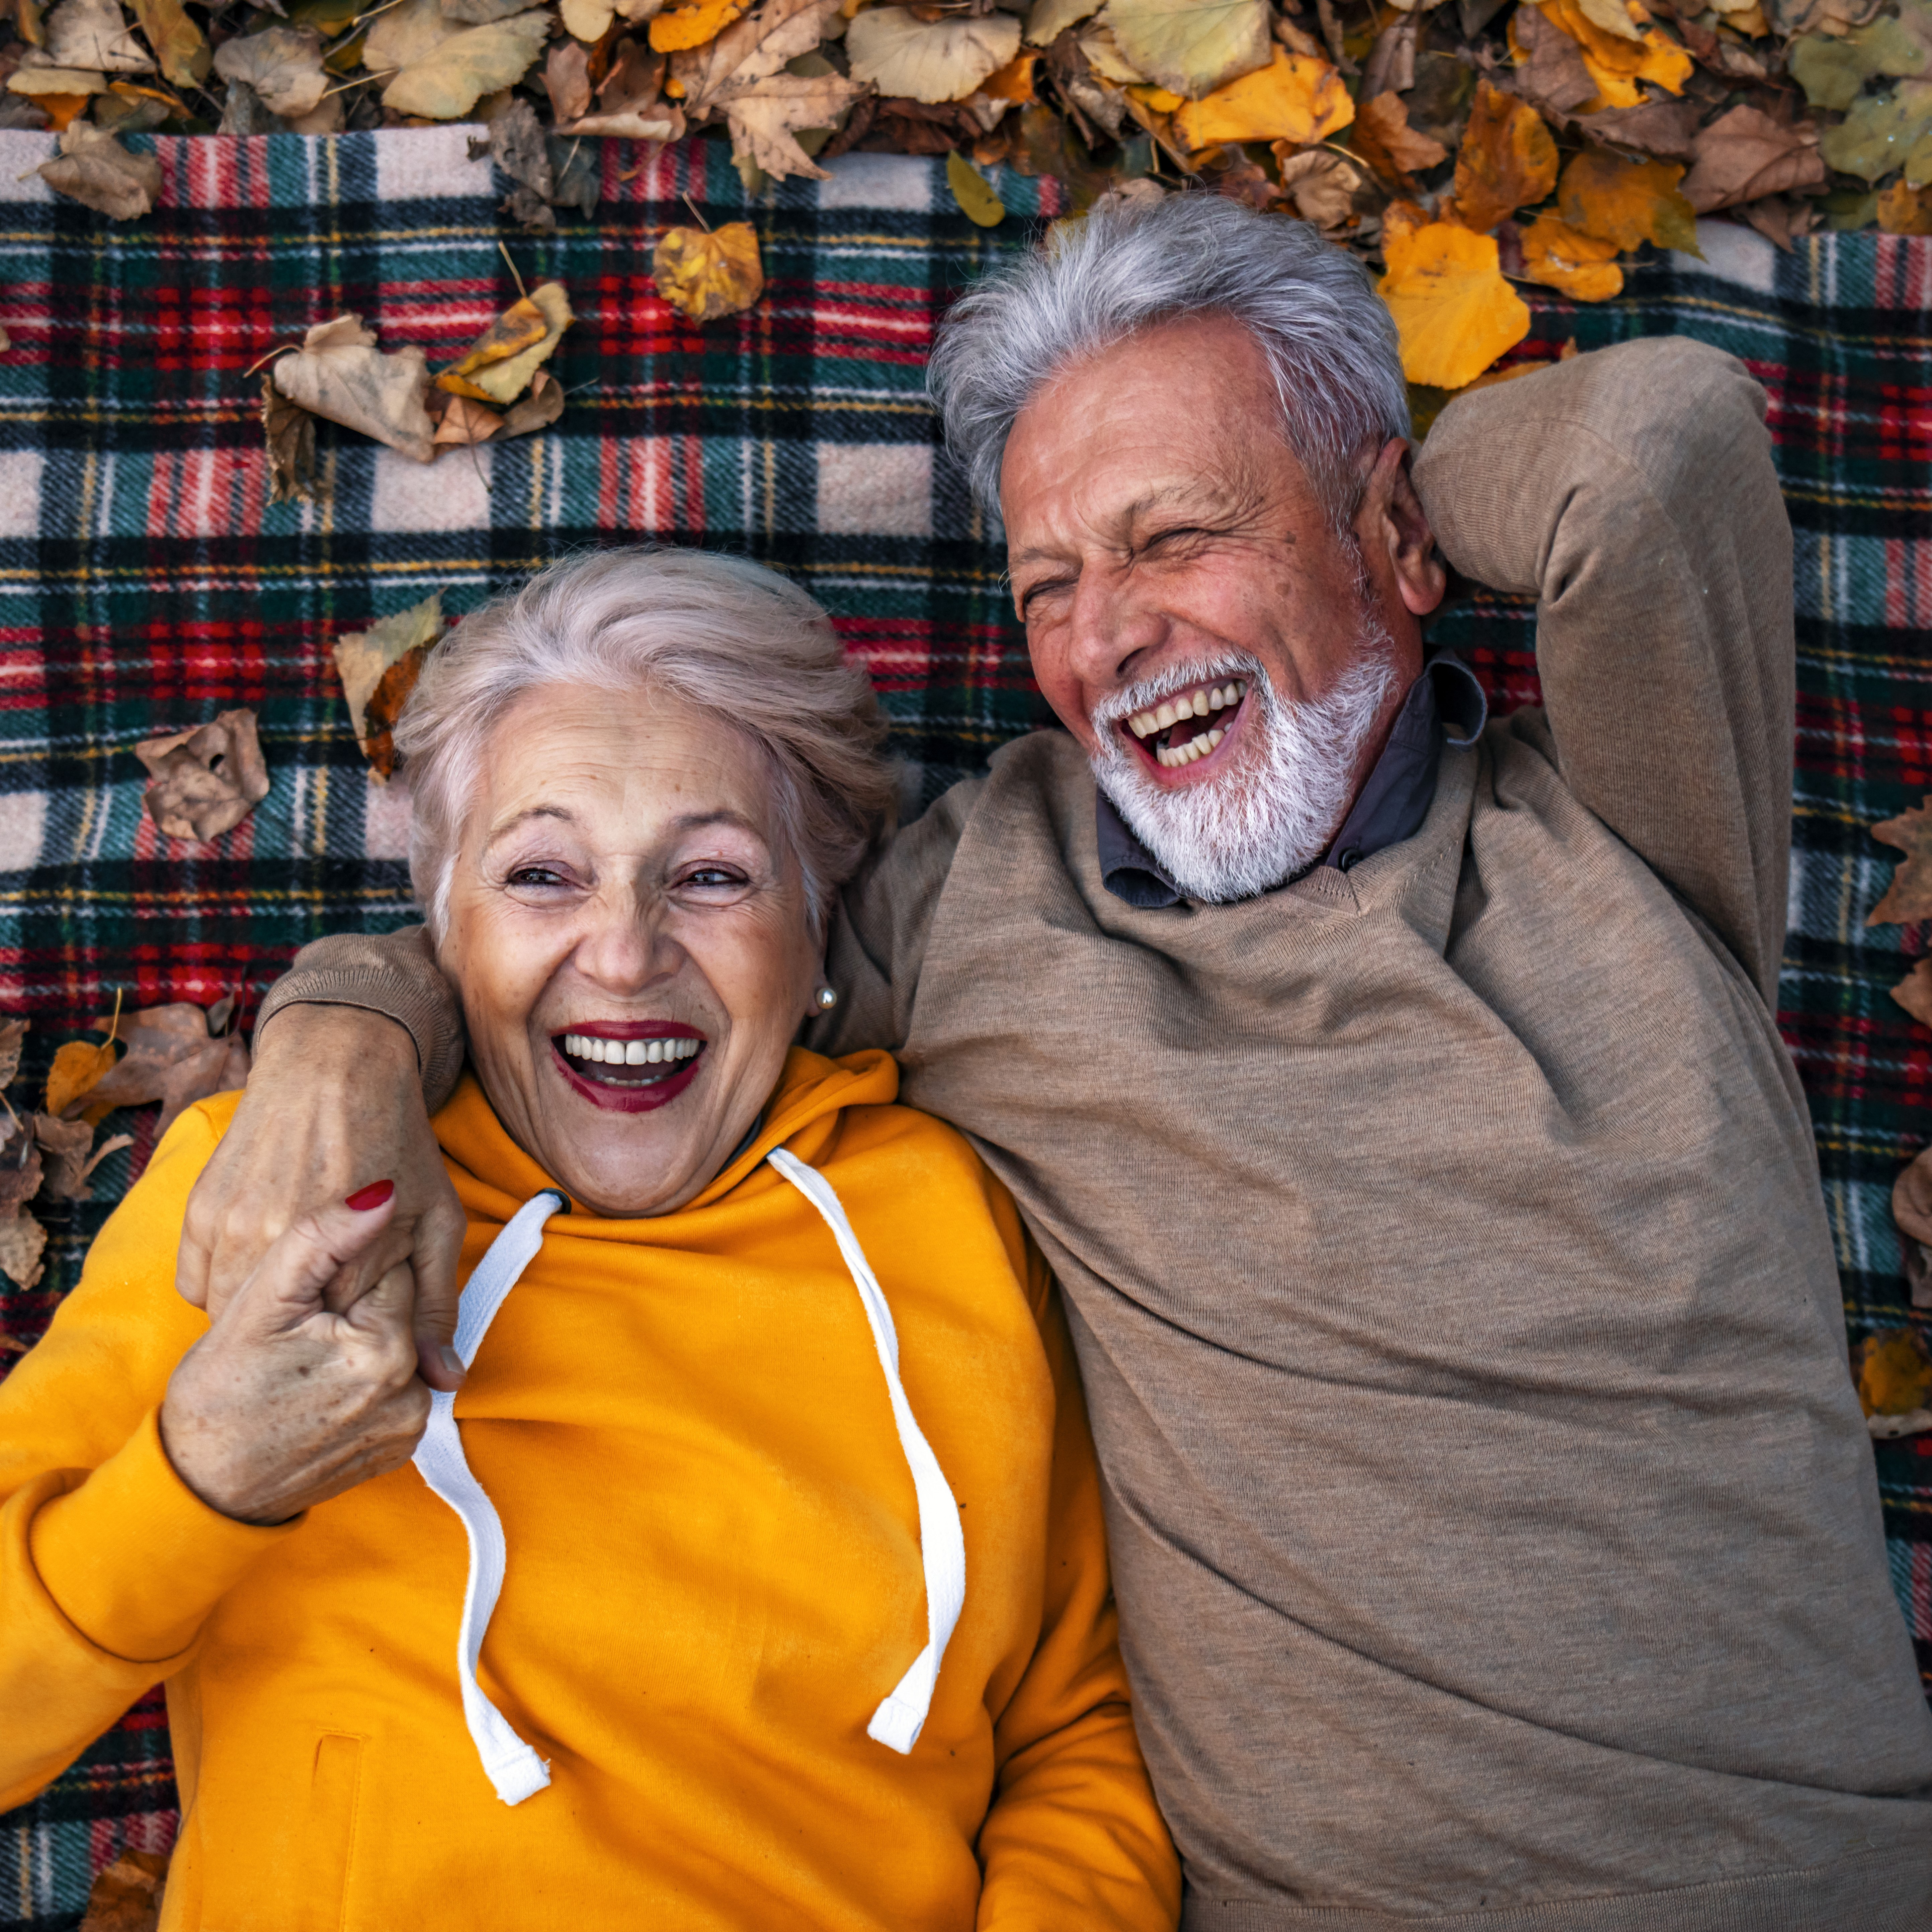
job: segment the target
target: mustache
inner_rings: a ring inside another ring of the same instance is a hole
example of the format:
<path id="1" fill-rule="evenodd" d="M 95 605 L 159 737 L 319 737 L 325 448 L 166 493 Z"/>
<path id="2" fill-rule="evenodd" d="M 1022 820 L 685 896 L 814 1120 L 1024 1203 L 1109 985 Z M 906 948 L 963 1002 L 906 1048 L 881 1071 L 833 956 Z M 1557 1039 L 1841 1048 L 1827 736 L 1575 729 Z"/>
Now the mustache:
<path id="1" fill-rule="evenodd" d="M 1260 662 L 1244 652 L 1232 651 L 1171 665 L 1155 675 L 1108 695 L 1096 702 L 1088 715 L 1090 724 L 1104 742 L 1114 735 L 1112 728 L 1136 712 L 1153 708 L 1164 700 L 1201 685 L 1239 678 L 1264 688 L 1272 698 L 1273 685 Z"/>

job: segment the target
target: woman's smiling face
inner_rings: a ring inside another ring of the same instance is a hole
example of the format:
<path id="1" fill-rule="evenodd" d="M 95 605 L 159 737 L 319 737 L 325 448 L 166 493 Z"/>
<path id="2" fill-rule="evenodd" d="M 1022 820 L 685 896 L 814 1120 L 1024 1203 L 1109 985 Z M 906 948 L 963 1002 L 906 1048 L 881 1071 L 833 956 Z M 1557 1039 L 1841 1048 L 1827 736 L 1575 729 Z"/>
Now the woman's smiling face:
<path id="1" fill-rule="evenodd" d="M 472 1065 L 512 1137 L 577 1200 L 602 1215 L 668 1212 L 698 1193 L 730 1156 L 771 1091 L 818 981 L 819 962 L 802 874 L 778 819 L 767 760 L 753 742 L 711 716 L 671 696 L 569 686 L 531 692 L 512 706 L 490 737 L 450 886 L 440 958 L 463 998 Z"/>

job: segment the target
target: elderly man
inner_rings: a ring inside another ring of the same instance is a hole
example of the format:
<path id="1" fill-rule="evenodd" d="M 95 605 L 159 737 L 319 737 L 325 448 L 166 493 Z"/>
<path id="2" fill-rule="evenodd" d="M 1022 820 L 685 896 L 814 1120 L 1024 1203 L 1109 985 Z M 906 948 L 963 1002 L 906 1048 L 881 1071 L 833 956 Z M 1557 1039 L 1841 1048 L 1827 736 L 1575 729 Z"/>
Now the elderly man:
<path id="1" fill-rule="evenodd" d="M 1066 730 L 1021 740 L 901 833 L 847 899 L 829 954 L 842 1003 L 818 1045 L 893 1046 L 910 1100 L 969 1130 L 1017 1196 L 1066 1291 L 1106 1484 L 1112 1547 L 1142 1740 L 1189 1876 L 1188 1927 L 1621 1932 L 1932 1925 L 1932 1727 L 1886 1574 L 1869 1446 L 1846 1371 L 1839 1291 L 1802 1096 L 1772 1018 L 1786 896 L 1793 668 L 1790 544 L 1754 385 L 1724 356 L 1669 340 L 1588 356 L 1456 403 L 1411 472 L 1403 388 L 1388 321 L 1358 268 L 1304 228 L 1201 196 L 1106 210 L 959 304 L 932 370 L 951 442 L 1003 516 L 1036 676 Z M 292 1210 L 374 1172 L 397 1172 L 417 1223 L 430 1376 L 455 1223 L 426 1136 L 417 1072 L 436 1100 L 461 1051 L 447 995 L 412 940 L 339 938 L 310 950 L 268 1005 L 254 1083 L 189 1226 L 184 1277 L 218 1296 Z M 1489 724 L 1468 674 L 1421 640 L 1444 584 L 1437 544 L 1468 576 L 1538 598 L 1544 707 Z"/>

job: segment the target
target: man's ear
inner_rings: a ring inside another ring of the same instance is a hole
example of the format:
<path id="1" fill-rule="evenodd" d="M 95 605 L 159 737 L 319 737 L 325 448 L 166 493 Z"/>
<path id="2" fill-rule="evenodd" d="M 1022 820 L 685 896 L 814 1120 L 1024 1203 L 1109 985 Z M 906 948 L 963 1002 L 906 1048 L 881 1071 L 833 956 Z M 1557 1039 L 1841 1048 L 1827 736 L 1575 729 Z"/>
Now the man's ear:
<path id="1" fill-rule="evenodd" d="M 1357 533 L 1372 573 L 1390 579 L 1410 614 L 1420 618 L 1434 610 L 1443 599 L 1448 576 L 1412 478 L 1412 451 L 1406 439 L 1392 437 L 1382 447 L 1369 472 L 1356 524 Z"/>

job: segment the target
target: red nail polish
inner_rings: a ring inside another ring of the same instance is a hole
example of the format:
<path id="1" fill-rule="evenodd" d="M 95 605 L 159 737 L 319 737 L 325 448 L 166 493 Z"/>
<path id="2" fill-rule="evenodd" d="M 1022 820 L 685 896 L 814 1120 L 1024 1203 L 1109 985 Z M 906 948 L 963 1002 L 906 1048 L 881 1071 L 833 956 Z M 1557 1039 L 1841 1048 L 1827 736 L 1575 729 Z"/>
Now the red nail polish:
<path id="1" fill-rule="evenodd" d="M 373 1210 L 387 1202 L 394 1192 L 394 1184 L 392 1180 L 386 1179 L 368 1185 L 346 1197 L 344 1204 L 352 1211 L 364 1212 Z"/>

